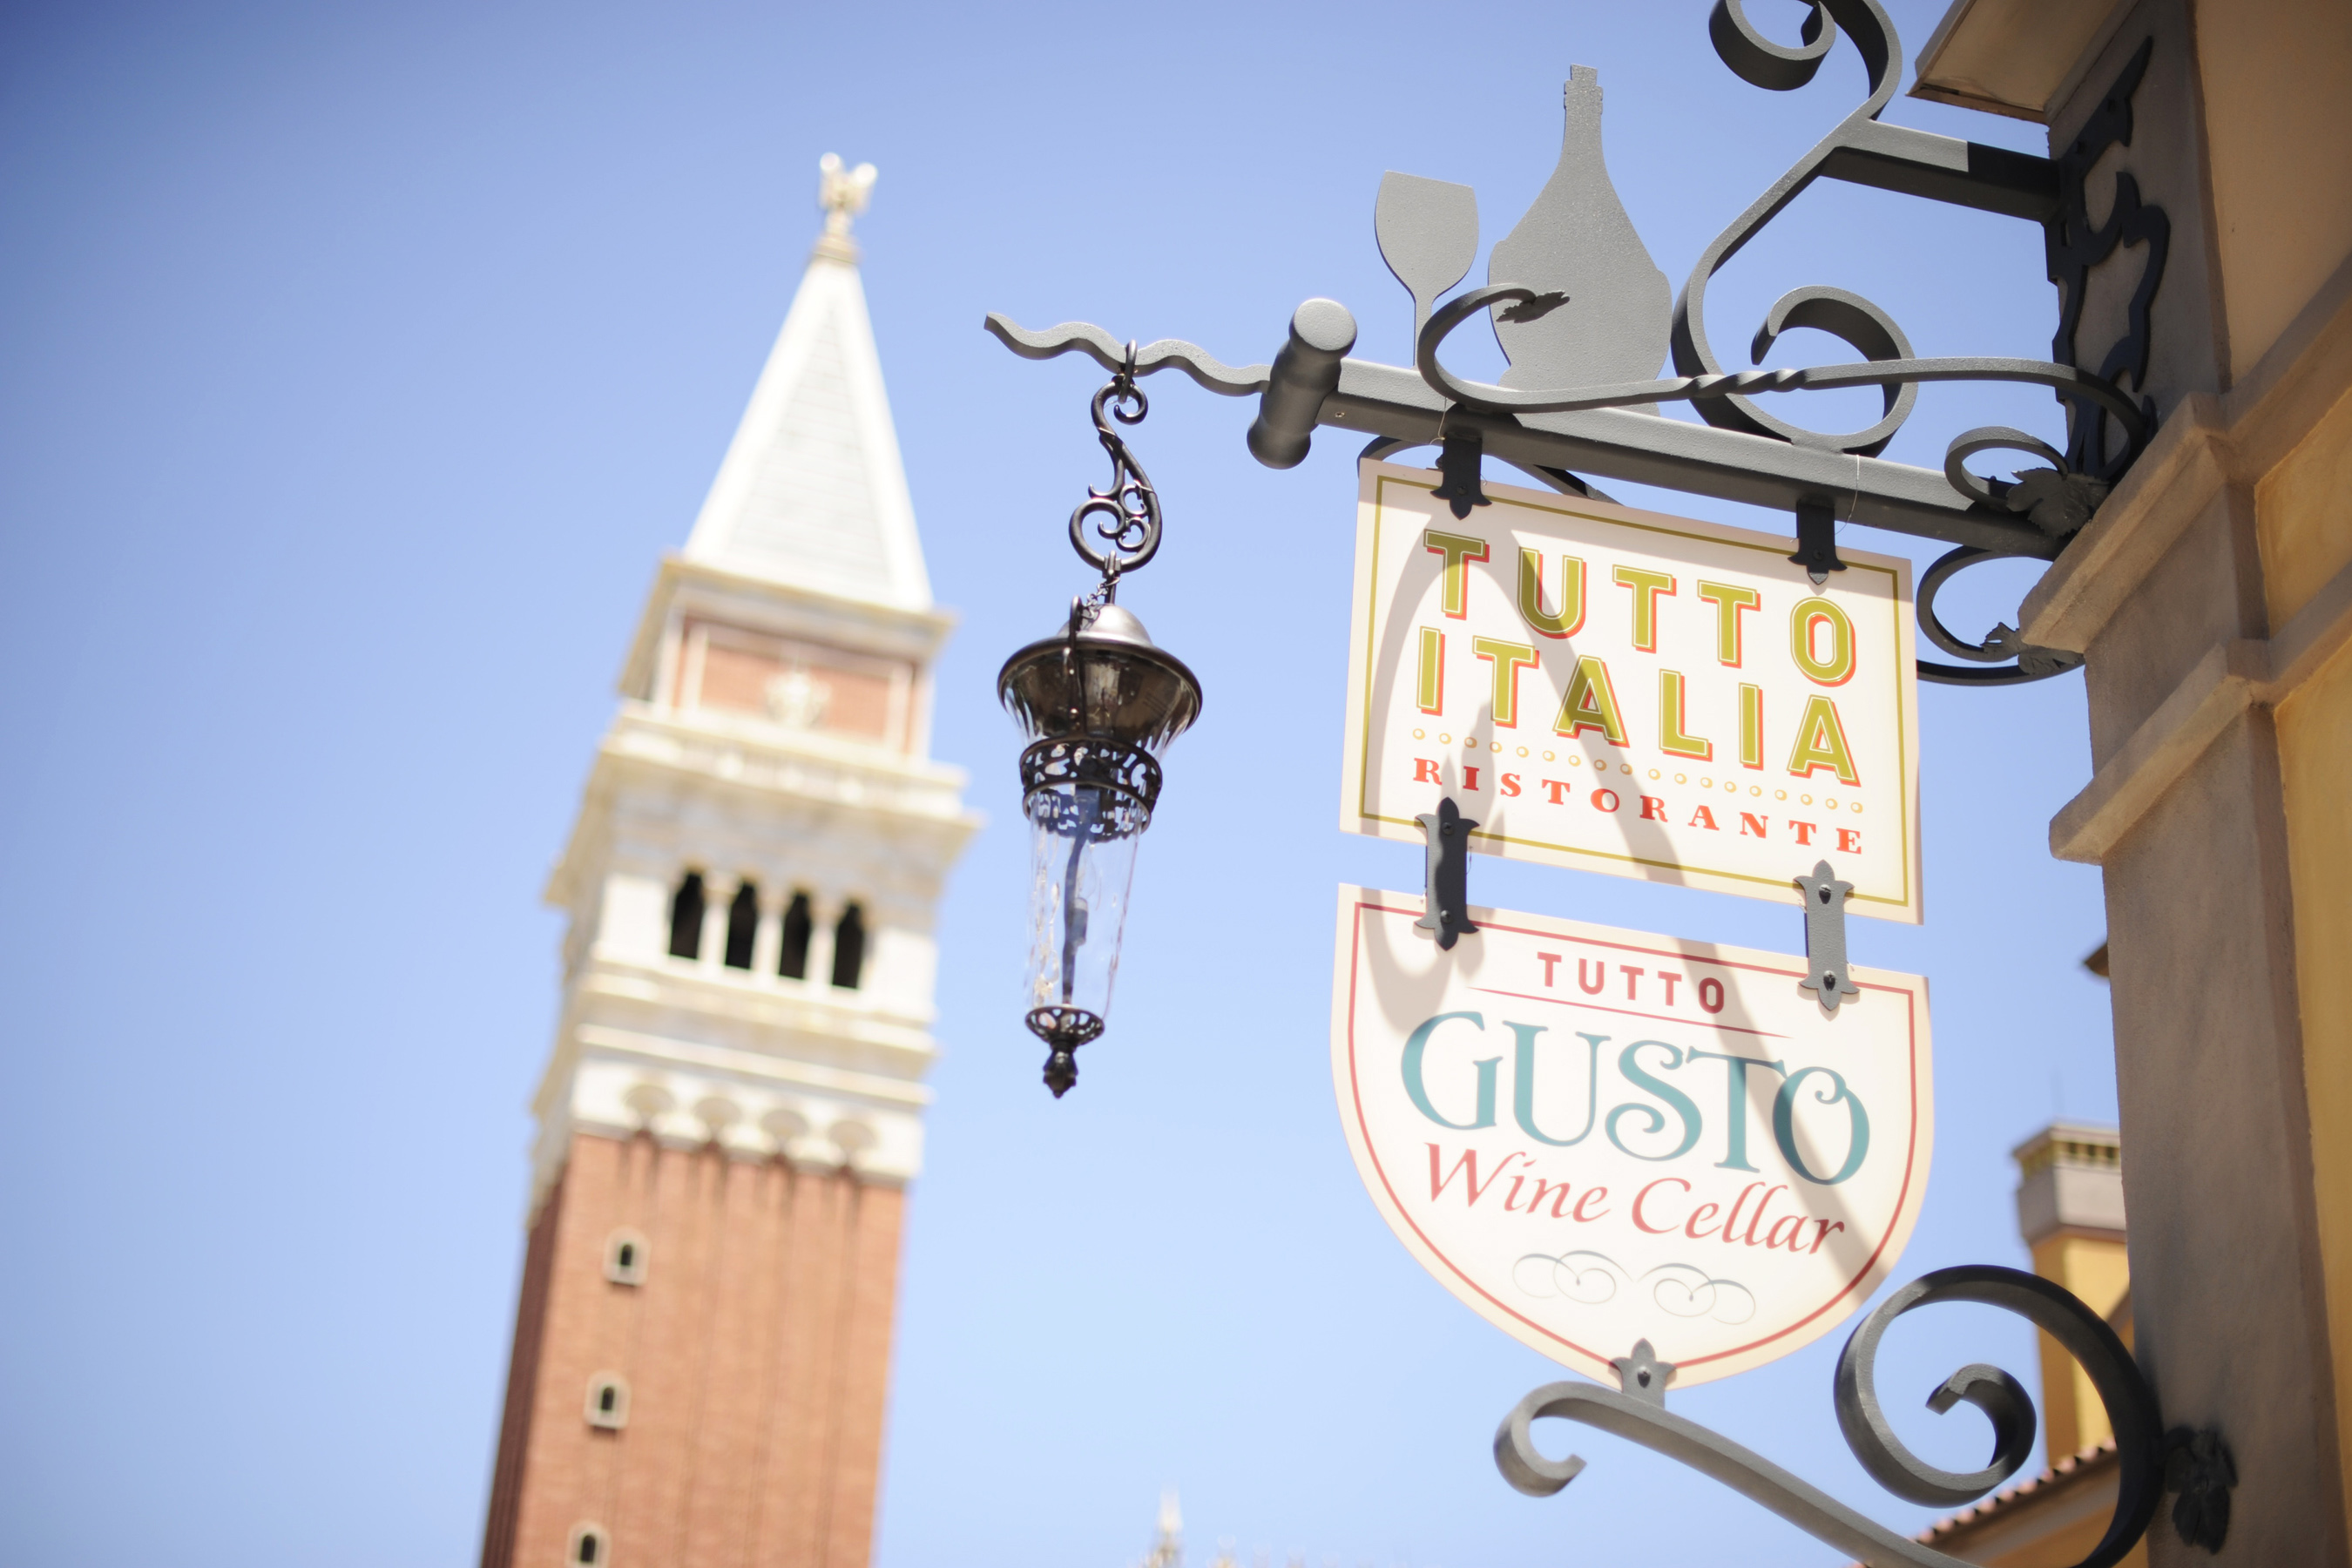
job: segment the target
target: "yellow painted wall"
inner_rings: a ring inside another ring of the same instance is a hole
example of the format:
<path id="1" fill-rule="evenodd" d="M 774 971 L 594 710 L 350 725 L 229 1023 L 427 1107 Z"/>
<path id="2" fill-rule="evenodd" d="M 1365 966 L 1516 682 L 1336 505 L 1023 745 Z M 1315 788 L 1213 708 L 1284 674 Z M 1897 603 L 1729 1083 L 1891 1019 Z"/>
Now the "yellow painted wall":
<path id="1" fill-rule="evenodd" d="M 2045 1455 L 2051 1464 L 2113 1436 L 2104 1406 L 2086 1373 L 2045 1333 L 2040 1336 Z M 2129 1283 L 2127 1255 L 2124 1239 L 2062 1232 L 2045 1237 L 2031 1248 L 2035 1272 L 2070 1290 L 2104 1319 L 2121 1301 Z"/>
<path id="2" fill-rule="evenodd" d="M 2352 6 L 2342 0 L 2204 0 L 2194 9 L 2232 381 L 2250 371 L 2352 249 L 2352 182 L 2343 177 L 2352 155 Z"/>
<path id="3" fill-rule="evenodd" d="M 2339 571 L 2352 561 L 2352 392 L 2347 392 L 2256 488 L 2257 524 L 2270 627 L 2273 636 Z"/>
<path id="4" fill-rule="evenodd" d="M 2294 903 L 2297 983 L 2311 1121 L 2316 1205 L 2336 1377 L 2339 1452 L 2352 1457 L 2352 648 L 2346 648 L 2278 708 L 2277 714 Z M 2329 510 L 2337 534 L 2352 534 L 2352 503 L 2338 490 Z"/>

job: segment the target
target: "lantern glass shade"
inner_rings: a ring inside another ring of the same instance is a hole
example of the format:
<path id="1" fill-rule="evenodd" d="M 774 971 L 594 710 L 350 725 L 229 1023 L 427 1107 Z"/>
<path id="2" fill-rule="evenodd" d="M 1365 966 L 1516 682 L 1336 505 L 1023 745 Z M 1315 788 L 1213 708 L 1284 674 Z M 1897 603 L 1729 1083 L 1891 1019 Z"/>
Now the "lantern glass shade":
<path id="1" fill-rule="evenodd" d="M 1092 1034 L 1108 1019 L 1137 853 L 1150 812 L 1139 799 L 1100 784 L 1061 782 L 1043 784 L 1024 800 L 1032 835 L 1027 989 L 1030 1008 L 1049 1010 L 1047 1022 Z M 1092 1031 L 1077 1015 L 1089 1015 L 1095 1022 Z"/>

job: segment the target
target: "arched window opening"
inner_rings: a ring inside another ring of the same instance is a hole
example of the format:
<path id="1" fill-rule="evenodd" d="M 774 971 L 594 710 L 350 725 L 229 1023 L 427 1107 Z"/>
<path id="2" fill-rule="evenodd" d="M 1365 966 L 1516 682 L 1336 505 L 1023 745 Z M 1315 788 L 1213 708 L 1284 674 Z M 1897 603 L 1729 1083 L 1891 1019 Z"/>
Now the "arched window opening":
<path id="1" fill-rule="evenodd" d="M 592 1426 L 616 1431 L 625 1426 L 629 1411 L 629 1389 L 626 1381 L 617 1373 L 603 1373 L 591 1378 L 587 1392 L 585 1418 Z"/>
<path id="2" fill-rule="evenodd" d="M 747 879 L 739 888 L 730 906 L 723 963 L 730 967 L 747 970 L 751 967 L 753 948 L 759 920 L 759 903 L 756 886 Z"/>
<path id="3" fill-rule="evenodd" d="M 806 977 L 809 951 L 814 931 L 814 922 L 809 896 L 803 891 L 795 891 L 783 917 L 779 973 L 785 978 L 803 979 Z"/>
<path id="4" fill-rule="evenodd" d="M 705 910 L 705 892 L 703 876 L 698 871 L 688 871 L 682 879 L 673 898 L 668 952 L 671 956 L 691 960 L 698 958 Z"/>
<path id="5" fill-rule="evenodd" d="M 634 1229 L 615 1230 L 608 1238 L 605 1246 L 604 1276 L 614 1283 L 631 1286 L 642 1284 L 646 1277 L 647 1245 L 645 1237 Z"/>
<path id="6" fill-rule="evenodd" d="M 860 984 L 865 950 L 866 931 L 860 906 L 853 903 L 845 911 L 835 929 L 832 984 L 836 987 L 856 989 Z"/>
<path id="7" fill-rule="evenodd" d="M 583 1522 L 574 1526 L 568 1563 L 588 1568 L 602 1568 L 609 1560 L 606 1533 L 602 1525 Z"/>

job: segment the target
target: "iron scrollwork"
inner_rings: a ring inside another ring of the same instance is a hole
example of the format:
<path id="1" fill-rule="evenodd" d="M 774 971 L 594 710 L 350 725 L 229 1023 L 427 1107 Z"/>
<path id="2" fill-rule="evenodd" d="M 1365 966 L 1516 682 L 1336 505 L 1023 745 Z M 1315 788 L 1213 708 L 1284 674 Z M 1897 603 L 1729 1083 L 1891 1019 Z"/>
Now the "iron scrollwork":
<path id="1" fill-rule="evenodd" d="M 2160 208 L 2142 201 L 2135 177 L 2124 171 L 2116 173 L 2108 221 L 2095 227 L 2090 224 L 2086 180 L 2092 167 L 2111 146 L 2130 144 L 2133 133 L 2133 99 L 2154 49 L 2153 37 L 2141 44 L 2073 142 L 2053 159 L 2059 182 L 2059 208 L 2044 226 L 2049 279 L 2061 290 L 2060 321 L 2053 343 L 2053 358 L 2070 364 L 2080 363 L 2076 339 L 2084 310 L 2089 273 L 2124 245 L 2147 247 L 2142 273 L 2127 305 L 2126 332 L 2106 353 L 2097 374 L 2110 383 L 2128 374 L 2136 390 L 2145 389 L 2151 344 L 2150 309 L 2166 268 L 2170 234 L 2168 216 Z M 2137 453 L 2130 445 L 2113 456 L 2106 454 L 2104 421 L 2078 408 L 2062 469 L 2113 482 Z M 2152 417 L 2153 400 L 2143 399 Z"/>
<path id="2" fill-rule="evenodd" d="M 1739 0 L 1716 0 L 1708 33 L 1725 65 L 1755 87 L 1782 92 L 1809 84 L 1843 35 L 1867 70 L 1868 94 L 1707 245 L 1669 310 L 1664 279 L 1617 201 L 1601 158 L 1599 78 L 1577 66 L 1565 89 L 1567 132 L 1553 179 L 1491 254 L 1487 285 L 1442 300 L 1467 273 L 1479 246 L 1477 204 L 1471 187 L 1391 172 L 1381 183 L 1374 229 L 1384 258 L 1413 300 L 1413 369 L 1354 359 L 1354 319 L 1334 300 L 1309 300 L 1293 318 L 1289 342 L 1272 363 L 1230 367 L 1190 343 L 1163 339 L 1139 352 L 1081 322 L 1034 334 L 992 315 L 987 328 L 1025 358 L 1080 351 L 1126 376 L 1179 368 L 1213 392 L 1261 399 L 1248 445 L 1264 463 L 1284 468 L 1303 460 L 1315 427 L 1332 424 L 1375 437 L 1370 451 L 1442 443 L 1446 498 L 1461 516 L 1484 499 L 1472 465 L 1490 454 L 1569 493 L 1600 495 L 1575 469 L 1762 505 L 1933 537 L 1960 546 L 1931 568 L 1921 588 L 1921 625 L 1956 664 L 1919 660 L 1923 679 L 1976 686 L 2041 679 L 2080 664 L 2074 655 L 2031 647 L 2005 623 L 1976 644 L 1953 636 L 1934 613 L 1933 594 L 1962 568 L 1996 558 L 2054 559 L 2151 437 L 2156 410 L 2142 390 L 2148 357 L 2148 307 L 2163 271 L 2169 224 L 2121 174 L 2106 224 L 2089 224 L 2086 183 L 2102 152 L 2132 137 L 2132 102 L 2153 46 L 2138 50 L 2077 137 L 2056 158 L 2042 158 L 1881 121 L 1906 66 L 1899 38 L 1879 0 L 1811 0 L 1796 45 L 1774 43 L 1749 23 Z M 1852 290 L 1814 285 L 1782 293 L 1749 342 L 1752 370 L 1727 371 L 1710 343 L 1704 305 L 1712 277 L 1816 181 L 1827 177 L 2042 224 L 2049 274 L 2063 298 L 2052 360 L 1919 356 L 1890 312 Z M 1923 383 L 2010 382 L 2047 387 L 2070 412 L 2067 452 L 2002 426 L 1967 431 L 1948 447 L 1941 477 L 1879 457 L 1912 413 Z M 2093 372 L 2080 365 L 2074 345 L 2088 274 L 2123 245 L 2147 249 L 2125 337 Z M 1870 386 L 1882 393 L 1880 417 L 1859 431 L 1820 431 L 1764 405 L 1769 395 Z M 1512 366 L 1495 385 L 1465 381 L 1444 370 L 1437 352 L 1449 332 L 1484 313 Z M 1768 370 L 1760 363 L 1785 334 L 1802 328 L 1828 332 L 1863 357 L 1853 363 Z M 2049 465 L 2002 481 L 1969 473 L 1966 458 L 2000 447 L 2029 453 Z M 1619 417 L 1675 401 L 1689 403 L 1703 423 Z M 1834 547 L 1813 539 L 1808 569 L 1834 571 Z"/>
<path id="3" fill-rule="evenodd" d="M 1160 504 L 1155 489 L 1113 425 L 1134 426 L 1149 414 L 1148 397 L 1136 384 L 1138 350 L 1130 340 L 1118 372 L 1095 395 L 1089 407 L 1098 438 L 1112 461 L 1112 479 L 1108 488 L 1093 489 L 1070 516 L 1069 531 L 1073 550 L 1103 574 L 1103 584 L 1113 590 L 1120 574 L 1149 563 L 1159 547 L 1162 528 Z"/>
<path id="4" fill-rule="evenodd" d="M 1861 363 L 1727 373 L 1708 342 L 1705 292 L 1712 276 L 1817 179 L 1825 175 L 1916 190 L 1916 174 L 1893 179 L 1871 165 L 1905 163 L 1908 135 L 1877 121 L 1901 80 L 1900 40 L 1877 0 L 1812 0 L 1797 47 L 1776 44 L 1753 28 L 1738 0 L 1717 0 L 1709 34 L 1724 63 L 1748 83 L 1770 90 L 1791 90 L 1810 83 L 1843 27 L 1869 70 L 1869 96 L 1731 223 L 1702 253 L 1674 307 L 1669 341 L 1675 378 L 1537 391 L 1465 383 L 1444 370 L 1437 351 L 1453 328 L 1486 310 L 1505 321 L 1530 321 L 1562 303 L 1559 295 L 1506 283 L 1468 292 L 1435 310 L 1421 310 L 1415 363 L 1425 380 L 1456 405 L 1520 416 L 1685 400 L 1707 424 L 1799 445 L 1876 457 L 1913 413 L 1919 384 L 1934 381 L 2000 381 L 2048 385 L 2074 412 L 2070 454 L 2003 426 L 1969 431 L 1950 444 L 1944 468 L 1954 488 L 1980 504 L 2022 512 L 2059 545 L 2086 522 L 2113 479 L 2144 447 L 2155 426 L 2152 402 L 2126 395 L 2112 379 L 2120 373 L 2146 379 L 2147 301 L 2160 275 L 2168 227 L 2160 210 L 2141 204 L 2128 175 L 2119 175 L 2115 210 L 2105 226 L 2088 227 L 2083 185 L 2091 161 L 2131 132 L 2130 102 L 2153 42 L 2135 56 L 2083 134 L 2054 165 L 1970 145 L 1970 182 L 1946 195 L 1990 210 L 2044 216 L 2051 278 L 2062 289 L 2062 322 L 2051 362 L 1985 358 L 1918 358 L 1894 316 L 1860 294 L 1819 285 L 1790 290 L 1773 304 L 1750 342 L 1751 363 L 1759 364 L 1783 333 L 1798 327 L 1826 331 L 1864 356 Z M 1937 647 L 1969 664 L 1918 661 L 1922 678 L 1948 684 L 2017 684 L 2079 667 L 2080 656 L 2028 645 L 2004 622 L 1979 644 L 1957 638 L 1934 616 L 1932 594 L 1965 565 L 2032 552 L 1961 547 L 1938 561 L 1921 587 L 1921 623 Z M 2095 375 L 2077 365 L 2073 343 L 2087 271 L 2126 241 L 2152 247 L 2126 335 Z M 1861 431 L 1825 433 L 1764 410 L 1758 395 L 1878 385 L 1884 395 L 1881 418 Z M 1967 457 L 1999 446 L 2030 451 L 2052 465 L 2008 481 L 1982 481 L 1964 468 Z M 2121 450 L 2104 456 L 2104 434 L 2111 420 L 2123 435 Z"/>
<path id="5" fill-rule="evenodd" d="M 1993 1455 L 1980 1470 L 1955 1473 L 1928 1464 L 1906 1448 L 1887 1422 L 1876 1394 L 1875 1363 L 1880 1339 L 1895 1317 L 1942 1302 L 1973 1302 L 2024 1316 L 2063 1346 L 2085 1371 L 2104 1405 L 2116 1437 L 2119 1471 L 2116 1507 L 2100 1541 L 2075 1568 L 2108 1568 L 2130 1551 L 2149 1527 L 2165 1489 L 2168 1451 L 2153 1394 L 2114 1331 L 2069 1291 L 2039 1277 L 1996 1265 L 1937 1269 L 1895 1291 L 1859 1326 L 1841 1353 L 1833 1381 L 1833 1403 L 1842 1433 L 1859 1463 L 1882 1487 L 1907 1501 L 1952 1508 L 1976 1500 L 2017 1473 L 2032 1452 L 2037 1423 L 2032 1401 L 2015 1378 L 1983 1363 L 1961 1368 L 1929 1394 L 1927 1407 L 1940 1415 L 1965 1402 L 1986 1415 L 1993 1429 Z M 1643 1343 L 1621 1367 L 1627 1385 L 1621 1393 L 1586 1383 L 1555 1383 L 1532 1391 L 1504 1418 L 1493 1445 L 1498 1469 L 1516 1489 L 1538 1497 L 1559 1493 L 1587 1468 L 1581 1458 L 1549 1459 L 1534 1445 L 1531 1423 L 1547 1417 L 1572 1420 L 1630 1439 L 1721 1481 L 1839 1551 L 1875 1568 L 1961 1568 L 1961 1561 L 1894 1532 L 1735 1441 L 1664 1408 L 1663 1393 L 1673 1373 Z M 1650 1373 L 1637 1388 L 1629 1368 Z"/>

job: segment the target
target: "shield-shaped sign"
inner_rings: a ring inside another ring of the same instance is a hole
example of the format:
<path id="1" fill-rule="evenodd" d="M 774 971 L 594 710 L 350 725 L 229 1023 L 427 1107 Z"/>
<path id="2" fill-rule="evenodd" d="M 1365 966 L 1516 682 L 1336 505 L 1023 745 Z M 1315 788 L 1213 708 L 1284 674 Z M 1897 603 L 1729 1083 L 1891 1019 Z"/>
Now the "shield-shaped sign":
<path id="1" fill-rule="evenodd" d="M 1722 1377 L 1788 1354 L 1844 1321 L 1896 1264 L 1924 1196 L 1932 1138 L 1930 1047 L 1925 979 L 1855 966 L 1859 994 L 1830 1015 L 1805 988 L 1806 960 L 1507 911 L 1473 909 L 1478 931 L 1444 951 L 1419 928 L 1421 899 L 1344 886 L 1339 897 L 1332 1058 L 1340 1117 L 1362 1180 L 1399 1239 L 1447 1289 L 1497 1327 L 1564 1364 L 1601 1379 L 1644 1338 L 1684 1385 Z"/>

